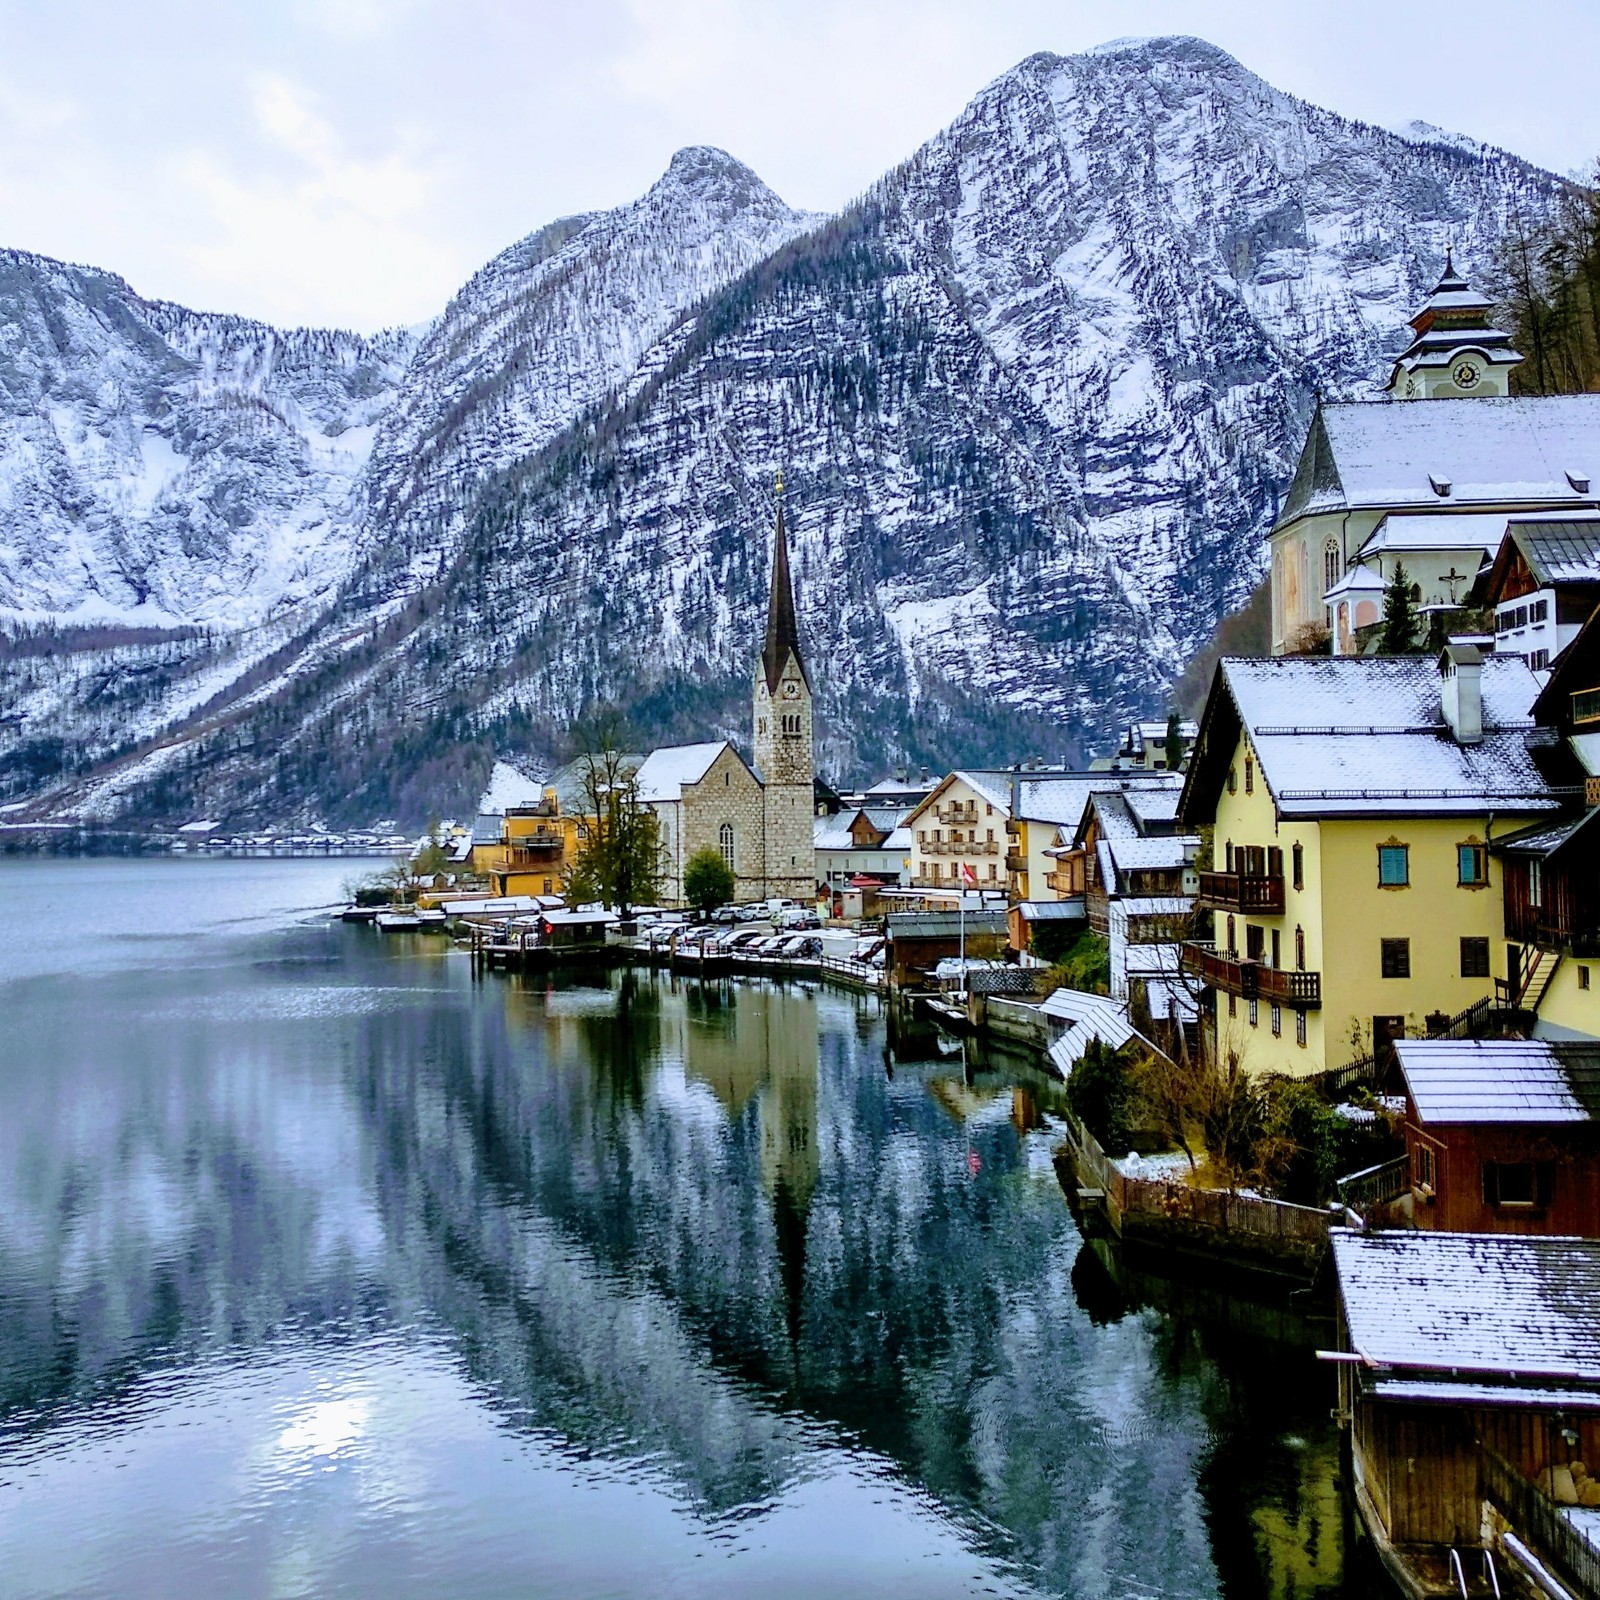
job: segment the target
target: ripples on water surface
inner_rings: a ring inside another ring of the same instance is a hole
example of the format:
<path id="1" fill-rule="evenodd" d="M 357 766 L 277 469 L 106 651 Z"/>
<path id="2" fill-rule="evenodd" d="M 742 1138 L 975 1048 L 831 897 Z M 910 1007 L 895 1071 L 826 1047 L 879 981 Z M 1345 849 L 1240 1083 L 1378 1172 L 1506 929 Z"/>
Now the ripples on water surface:
<path id="1" fill-rule="evenodd" d="M 1049 1165 L 1051 1086 L 1025 1068 L 965 1070 L 889 1033 L 877 1002 L 807 987 L 696 987 L 641 973 L 478 984 L 442 940 L 390 940 L 322 918 L 351 862 L 5 862 L 0 964 L 0 1594 L 23 1596 L 766 1596 L 1307 1596 L 1370 1592 L 1340 1573 L 1345 1543 L 1327 1386 L 1303 1348 L 1268 1341 L 1255 1321 L 1123 1270 L 1082 1244 Z"/>

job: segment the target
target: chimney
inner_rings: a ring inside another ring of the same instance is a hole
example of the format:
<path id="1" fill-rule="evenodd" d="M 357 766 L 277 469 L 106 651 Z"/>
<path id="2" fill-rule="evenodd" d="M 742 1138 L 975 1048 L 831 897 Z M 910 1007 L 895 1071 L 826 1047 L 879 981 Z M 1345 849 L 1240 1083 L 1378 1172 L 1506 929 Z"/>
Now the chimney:
<path id="1" fill-rule="evenodd" d="M 1464 641 L 1450 640 L 1438 659 L 1441 678 L 1441 705 L 1443 717 L 1457 743 L 1464 745 L 1476 745 L 1483 739 L 1481 672 L 1483 658 L 1477 647 Z"/>

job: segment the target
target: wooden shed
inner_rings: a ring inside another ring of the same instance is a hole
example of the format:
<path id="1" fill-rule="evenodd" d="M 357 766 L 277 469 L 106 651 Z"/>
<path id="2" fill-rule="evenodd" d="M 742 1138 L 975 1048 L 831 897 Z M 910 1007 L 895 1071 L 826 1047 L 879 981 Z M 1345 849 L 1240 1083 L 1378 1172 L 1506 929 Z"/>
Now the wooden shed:
<path id="1" fill-rule="evenodd" d="M 1600 1597 L 1600 1520 L 1582 1504 L 1600 1505 L 1600 1483 L 1586 1473 L 1590 1461 L 1600 1474 L 1600 1242 L 1586 1239 L 1407 1231 L 1362 1232 L 1335 1230 L 1331 1238 L 1339 1292 L 1340 1417 L 1349 1426 L 1356 1506 L 1380 1556 L 1403 1590 L 1412 1595 L 1460 1594 L 1457 1572 L 1482 1583 L 1489 1562 L 1553 1572 L 1574 1595 Z"/>
<path id="2" fill-rule="evenodd" d="M 1530 1233 L 1600 1237 L 1600 1041 L 1400 1039 L 1394 1043 L 1394 1058 L 1407 1096 L 1406 1135 L 1412 1193 L 1411 1220 L 1416 1227 L 1457 1232 Z"/>

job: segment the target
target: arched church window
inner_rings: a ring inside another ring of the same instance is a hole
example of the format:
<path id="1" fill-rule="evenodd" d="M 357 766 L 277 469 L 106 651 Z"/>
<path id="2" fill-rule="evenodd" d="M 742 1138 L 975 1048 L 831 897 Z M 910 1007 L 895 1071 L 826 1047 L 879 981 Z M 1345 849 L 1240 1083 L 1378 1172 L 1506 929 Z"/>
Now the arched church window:
<path id="1" fill-rule="evenodd" d="M 720 851 L 725 863 L 731 871 L 735 869 L 735 836 L 733 826 L 726 822 L 720 826 L 718 839 Z"/>
<path id="2" fill-rule="evenodd" d="M 1338 583 L 1340 576 L 1340 557 L 1338 543 L 1330 538 L 1325 546 L 1324 561 L 1324 585 L 1325 593 Z"/>

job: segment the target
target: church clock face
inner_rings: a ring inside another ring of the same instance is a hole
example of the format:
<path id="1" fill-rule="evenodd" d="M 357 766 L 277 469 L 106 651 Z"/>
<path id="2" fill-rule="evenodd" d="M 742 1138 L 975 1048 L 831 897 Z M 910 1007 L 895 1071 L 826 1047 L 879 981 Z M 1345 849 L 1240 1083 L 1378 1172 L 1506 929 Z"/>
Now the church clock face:
<path id="1" fill-rule="evenodd" d="M 800 692 L 798 684 L 792 680 L 785 683 L 783 689 L 783 697 L 790 700 L 797 699 Z"/>
<path id="2" fill-rule="evenodd" d="M 1479 380 L 1480 374 L 1478 366 L 1470 360 L 1465 360 L 1458 363 L 1453 370 L 1452 377 L 1457 387 L 1464 389 L 1474 387 Z"/>

